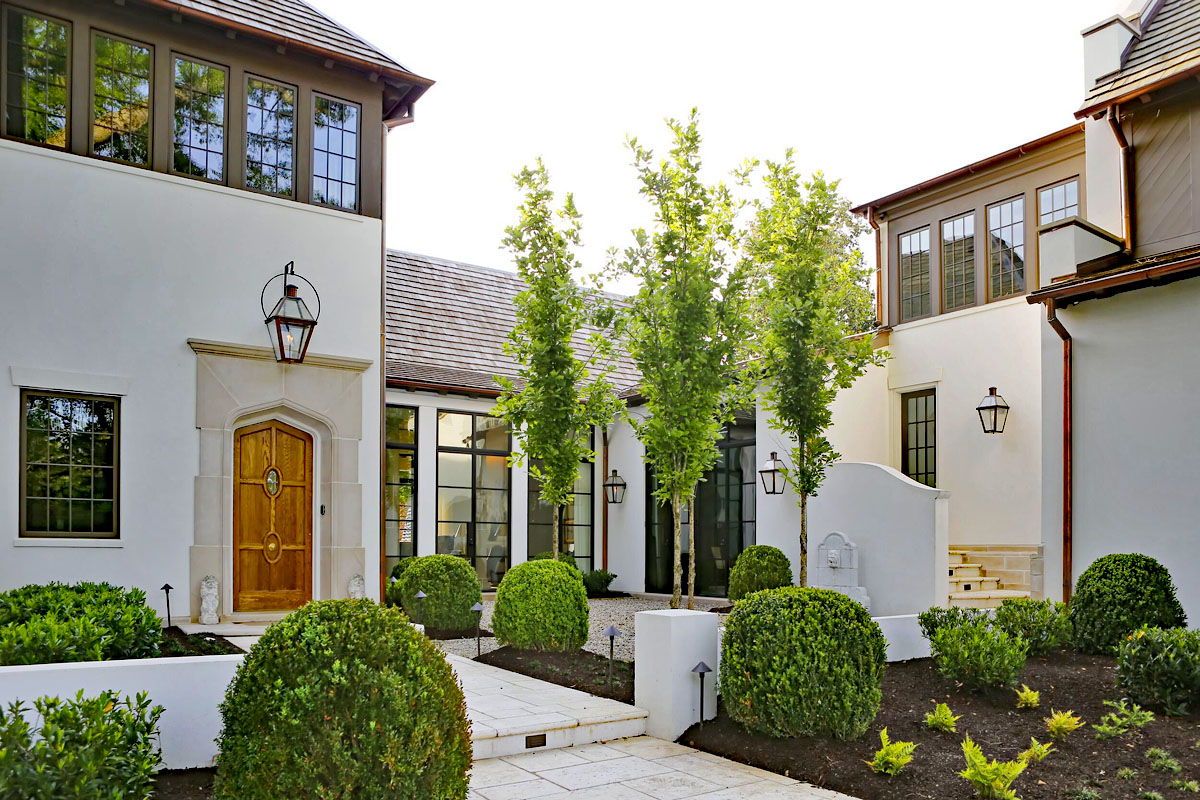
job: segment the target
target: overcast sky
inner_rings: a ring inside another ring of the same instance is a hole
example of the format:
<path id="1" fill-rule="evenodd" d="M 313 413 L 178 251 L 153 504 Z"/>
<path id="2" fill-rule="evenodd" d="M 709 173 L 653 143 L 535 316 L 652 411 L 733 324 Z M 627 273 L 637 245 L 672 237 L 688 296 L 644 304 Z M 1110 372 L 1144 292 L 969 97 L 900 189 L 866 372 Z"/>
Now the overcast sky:
<path id="1" fill-rule="evenodd" d="M 627 245 L 631 226 L 649 221 L 624 142 L 629 134 L 663 152 L 669 136 L 662 119 L 700 109 L 706 168 L 713 180 L 722 177 L 745 157 L 775 158 L 792 146 L 801 168 L 842 180 L 842 189 L 855 203 L 862 203 L 1069 125 L 1082 98 L 1081 29 L 1114 13 L 1119 0 L 842 0 L 838 2 L 669 0 L 416 2 L 405 0 L 310 0 L 322 10 L 390 54 L 410 70 L 438 81 L 416 105 L 415 122 L 389 134 L 387 246 L 487 266 L 511 268 L 511 257 L 499 247 L 505 225 L 512 223 L 518 198 L 510 176 L 542 155 L 558 191 L 573 191 L 583 216 L 585 268 L 599 269 L 609 247 Z"/>

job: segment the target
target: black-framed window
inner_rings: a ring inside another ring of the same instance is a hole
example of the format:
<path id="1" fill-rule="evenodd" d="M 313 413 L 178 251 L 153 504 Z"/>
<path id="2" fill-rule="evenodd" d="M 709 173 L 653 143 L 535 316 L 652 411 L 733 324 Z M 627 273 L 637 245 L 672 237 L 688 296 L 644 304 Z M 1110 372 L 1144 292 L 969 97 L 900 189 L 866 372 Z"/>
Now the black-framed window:
<path id="1" fill-rule="evenodd" d="M 23 390 L 20 397 L 21 409 L 20 537 L 118 538 L 119 534 L 119 399 L 110 397 Z"/>
<path id="2" fill-rule="evenodd" d="M 402 559 L 417 556 L 416 516 L 418 463 L 417 438 L 417 408 L 389 405 L 386 409 L 385 440 L 385 465 L 384 510 L 385 536 L 384 550 L 386 575 Z"/>
<path id="3" fill-rule="evenodd" d="M 439 410 L 437 437 L 437 553 L 463 556 L 472 563 L 484 585 L 498 585 L 509 565 L 511 493 L 511 472 L 508 462 L 511 451 L 511 434 L 504 420 L 486 414 Z"/>
<path id="4" fill-rule="evenodd" d="M 975 301 L 975 238 L 974 223 L 975 217 L 974 212 L 942 222 L 942 276 L 943 310 L 948 311 L 973 305 Z"/>
<path id="5" fill-rule="evenodd" d="M 226 148 L 226 118 L 228 91 L 228 74 L 226 69 L 217 65 L 176 54 L 173 60 L 174 83 L 173 130 L 173 154 L 172 171 L 222 184 L 225 179 Z"/>
<path id="6" fill-rule="evenodd" d="M 1024 197 L 1020 196 L 988 207 L 990 299 L 999 299 L 1025 292 Z"/>
<path id="7" fill-rule="evenodd" d="M 314 203 L 351 211 L 358 209 L 360 107 L 356 104 L 315 94 L 313 104 L 313 176 L 312 199 Z"/>
<path id="8" fill-rule="evenodd" d="M 917 482 L 936 487 L 936 390 L 931 388 L 902 394 L 901 472 Z"/>
<path id="9" fill-rule="evenodd" d="M 152 45 L 94 30 L 92 42 L 92 113 L 91 152 L 97 156 L 139 166 L 150 166 L 152 145 L 152 94 L 154 49 Z"/>
<path id="10" fill-rule="evenodd" d="M 294 196 L 294 181 L 295 123 L 297 108 L 297 91 L 295 87 L 252 76 L 246 76 L 246 140 L 245 187 L 266 193 L 290 198 Z"/>
<path id="11" fill-rule="evenodd" d="M 932 304 L 930 266 L 930 250 L 929 227 L 899 236 L 899 260 L 901 320 L 905 321 L 926 316 L 932 313 Z"/>
<path id="12" fill-rule="evenodd" d="M 559 551 L 574 554 L 578 568 L 585 571 L 593 569 L 594 538 L 594 466 L 593 461 L 583 460 L 580 464 L 574 488 L 574 500 L 561 508 L 558 531 Z M 541 483 L 530 472 L 528 479 L 528 554 L 532 556 L 552 552 L 552 538 L 554 534 L 553 506 L 541 500 Z M 595 434 L 592 430 L 589 434 L 588 448 L 594 450 L 595 445 Z"/>
<path id="13" fill-rule="evenodd" d="M 71 55 L 71 28 L 70 23 L 20 9 L 4 6 L 3 10 L 3 74 L 0 78 L 3 82 L 4 135 L 22 140 L 65 149 L 68 144 L 69 98 Z"/>
<path id="14" fill-rule="evenodd" d="M 1079 180 L 1074 178 L 1055 185 L 1041 189 L 1038 193 L 1039 201 L 1039 225 L 1046 225 L 1073 216 L 1079 216 Z"/>

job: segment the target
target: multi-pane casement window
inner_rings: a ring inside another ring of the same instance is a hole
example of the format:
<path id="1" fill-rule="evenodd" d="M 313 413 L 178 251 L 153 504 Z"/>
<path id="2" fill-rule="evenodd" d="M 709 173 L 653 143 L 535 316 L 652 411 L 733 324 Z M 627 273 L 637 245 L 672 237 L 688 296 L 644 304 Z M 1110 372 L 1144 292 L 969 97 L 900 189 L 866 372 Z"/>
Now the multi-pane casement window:
<path id="1" fill-rule="evenodd" d="M 1044 225 L 1058 221 L 1067 217 L 1079 215 L 1079 188 L 1077 178 L 1059 184 L 1039 190 L 1039 225 Z"/>
<path id="2" fill-rule="evenodd" d="M 297 93 L 296 88 L 249 76 L 246 83 L 247 126 L 246 179 L 247 188 L 291 198 L 294 192 L 294 161 L 296 102 Z"/>
<path id="3" fill-rule="evenodd" d="M 358 169 L 359 107 L 355 104 L 315 95 L 314 100 L 313 133 L 314 138 L 312 199 L 314 203 L 354 211 L 358 206 Z"/>
<path id="4" fill-rule="evenodd" d="M 975 301 L 975 258 L 974 213 L 942 222 L 942 243 L 941 247 L 943 311 L 949 311 L 972 305 Z"/>
<path id="5" fill-rule="evenodd" d="M 438 411 L 437 439 L 437 553 L 460 555 L 472 563 L 484 585 L 498 585 L 508 567 L 511 475 L 508 460 L 511 453 L 511 438 L 509 428 L 502 420 L 488 415 L 463 412 Z"/>
<path id="6" fill-rule="evenodd" d="M 415 515 L 417 480 L 417 412 L 415 408 L 389 405 L 386 409 L 386 444 L 384 506 L 386 569 L 389 575 L 393 566 L 399 561 L 416 555 Z"/>
<path id="7" fill-rule="evenodd" d="M 174 172 L 220 183 L 225 179 L 226 108 L 228 76 L 225 68 L 177 55 L 174 59 L 173 159 L 172 168 Z"/>
<path id="8" fill-rule="evenodd" d="M 114 538 L 118 536 L 118 496 L 119 400 L 112 398 L 24 390 L 21 394 L 21 412 L 20 537 L 73 537 Z"/>
<path id="9" fill-rule="evenodd" d="M 592 568 L 594 513 L 594 463 L 585 460 L 580 463 L 574 487 L 574 498 L 560 509 L 558 532 L 559 551 L 573 554 L 580 569 L 585 571 Z M 531 470 L 529 475 L 528 492 L 528 552 L 530 556 L 551 552 L 554 533 L 554 507 L 541 499 L 541 483 L 533 475 Z M 594 448 L 594 432 L 589 446 Z M 532 462 L 540 465 L 539 461 Z"/>
<path id="10" fill-rule="evenodd" d="M 1016 198 L 988 207 L 988 232 L 990 295 L 991 299 L 998 299 L 1025 292 L 1024 209 L 1024 197 Z"/>
<path id="11" fill-rule="evenodd" d="M 92 44 L 92 119 L 91 152 L 95 155 L 139 166 L 149 166 L 151 157 L 153 46 L 99 32 L 94 32 Z"/>
<path id="12" fill-rule="evenodd" d="M 929 228 L 901 235 L 899 239 L 900 249 L 899 261 L 900 285 L 901 322 L 929 315 L 932 309 L 930 274 L 930 255 Z"/>
<path id="13" fill-rule="evenodd" d="M 5 7 L 0 22 L 3 28 L 3 73 L 0 78 L 3 88 L 4 135 L 31 142 L 62 148 L 67 146 L 69 103 L 71 30 L 68 23 L 18 9 Z"/>
<path id="14" fill-rule="evenodd" d="M 936 395 L 934 388 L 902 394 L 901 466 L 903 474 L 918 482 L 931 486 L 936 486 L 936 422 L 935 417 Z"/>

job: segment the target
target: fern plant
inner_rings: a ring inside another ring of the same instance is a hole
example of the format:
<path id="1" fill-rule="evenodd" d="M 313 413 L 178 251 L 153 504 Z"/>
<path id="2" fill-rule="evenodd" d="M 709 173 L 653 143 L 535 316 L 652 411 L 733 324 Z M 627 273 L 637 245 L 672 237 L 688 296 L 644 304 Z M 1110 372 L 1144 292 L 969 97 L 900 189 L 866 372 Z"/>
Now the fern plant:
<path id="1" fill-rule="evenodd" d="M 899 774 L 913 759 L 913 753 L 918 745 L 912 742 L 890 742 L 886 727 L 880 731 L 881 747 L 875 754 L 873 761 L 867 762 L 873 772 L 889 775 Z"/>
<path id="2" fill-rule="evenodd" d="M 1035 709 L 1039 706 L 1040 700 L 1040 692 L 1029 688 L 1025 683 L 1020 689 L 1014 690 L 1018 697 L 1017 706 L 1018 709 Z"/>
<path id="3" fill-rule="evenodd" d="M 1026 762 L 1021 760 L 1006 762 L 987 759 L 978 745 L 967 734 L 962 744 L 966 768 L 957 774 L 973 785 L 979 798 L 999 800 L 1019 800 L 1011 785 L 1027 766 Z"/>
<path id="4" fill-rule="evenodd" d="M 935 707 L 934 711 L 926 713 L 925 718 L 926 725 L 929 729 L 943 732 L 956 733 L 956 721 L 961 718 L 961 715 L 953 715 L 950 709 L 946 703 L 938 703 Z"/>
<path id="5" fill-rule="evenodd" d="M 1065 740 L 1067 736 L 1082 727 L 1084 723 L 1082 719 L 1071 711 L 1056 711 L 1052 709 L 1050 717 L 1044 718 L 1049 736 L 1053 740 L 1060 743 Z"/>
<path id="6" fill-rule="evenodd" d="M 1133 729 L 1140 729 L 1144 727 L 1155 719 L 1154 713 L 1143 709 L 1137 704 L 1132 704 L 1131 709 L 1124 700 L 1118 702 L 1111 701 L 1104 701 L 1104 705 L 1114 710 L 1103 716 L 1098 724 L 1093 725 L 1097 739 L 1108 739 L 1117 737 Z"/>
<path id="7" fill-rule="evenodd" d="M 1027 765 L 1041 761 L 1057 750 L 1051 743 L 1040 743 L 1032 736 L 1030 742 L 1030 747 L 1018 756 L 1018 760 L 1025 762 Z"/>

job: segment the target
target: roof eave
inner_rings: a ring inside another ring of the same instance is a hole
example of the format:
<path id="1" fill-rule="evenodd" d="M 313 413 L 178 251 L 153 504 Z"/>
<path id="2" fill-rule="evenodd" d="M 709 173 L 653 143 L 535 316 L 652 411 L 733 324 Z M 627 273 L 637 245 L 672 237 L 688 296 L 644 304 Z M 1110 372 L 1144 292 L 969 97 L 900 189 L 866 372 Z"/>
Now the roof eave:
<path id="1" fill-rule="evenodd" d="M 1151 83 L 1137 86 L 1121 94 L 1113 96 L 1105 95 L 1100 99 L 1093 101 L 1085 101 L 1084 105 L 1074 114 L 1077 119 L 1081 119 L 1116 105 L 1123 105 L 1144 95 L 1151 94 L 1193 77 L 1200 76 L 1200 61 L 1192 65 Z"/>
<path id="2" fill-rule="evenodd" d="M 1069 281 L 1039 289 L 1027 295 L 1027 302 L 1033 304 L 1053 302 L 1059 305 L 1072 304 L 1148 287 L 1161 285 L 1193 277 L 1200 276 L 1200 256 L 1193 256 L 1164 264 L 1151 264 Z"/>

